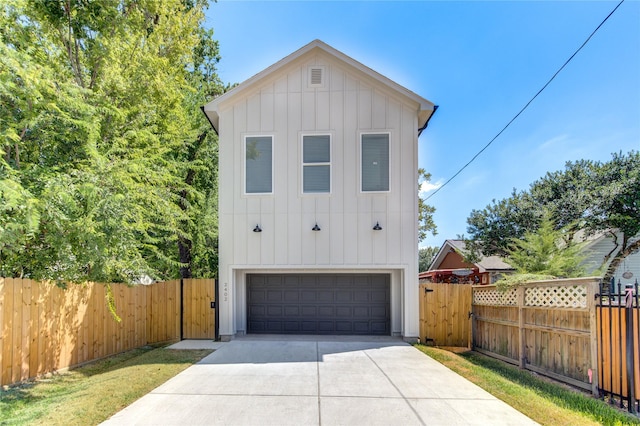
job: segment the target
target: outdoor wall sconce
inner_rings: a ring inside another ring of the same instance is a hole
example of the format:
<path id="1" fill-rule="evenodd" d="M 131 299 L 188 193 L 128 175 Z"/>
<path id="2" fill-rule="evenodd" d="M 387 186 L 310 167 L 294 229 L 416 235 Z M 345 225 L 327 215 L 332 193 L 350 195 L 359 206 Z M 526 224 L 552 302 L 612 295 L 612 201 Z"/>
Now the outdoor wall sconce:
<path id="1" fill-rule="evenodd" d="M 313 226 L 312 231 L 319 231 L 322 229 L 318 226 L 317 222 L 314 227 Z"/>
<path id="2" fill-rule="evenodd" d="M 253 232 L 262 232 L 262 230 L 258 224 L 257 224 L 253 230 Z"/>
<path id="3" fill-rule="evenodd" d="M 373 230 L 378 231 L 383 229 L 379 224 L 379 222 L 377 222 L 375 226 L 374 225 Z"/>

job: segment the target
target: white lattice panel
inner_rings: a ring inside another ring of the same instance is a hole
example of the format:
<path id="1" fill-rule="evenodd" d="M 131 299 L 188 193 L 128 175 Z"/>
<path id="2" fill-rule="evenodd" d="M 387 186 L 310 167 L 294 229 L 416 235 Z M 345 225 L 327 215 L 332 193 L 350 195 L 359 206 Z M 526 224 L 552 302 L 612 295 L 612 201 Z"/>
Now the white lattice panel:
<path id="1" fill-rule="evenodd" d="M 575 308 L 587 308 L 587 287 L 582 285 L 578 286 L 546 287 L 535 287 L 525 289 L 525 306 L 540 307 Z"/>
<path id="2" fill-rule="evenodd" d="M 474 291 L 473 303 L 477 305 L 487 305 L 510 306 L 517 306 L 517 293 L 515 289 L 508 290 L 504 292 L 499 291 L 494 288 L 492 289 L 484 289 L 480 290 L 478 289 Z"/>

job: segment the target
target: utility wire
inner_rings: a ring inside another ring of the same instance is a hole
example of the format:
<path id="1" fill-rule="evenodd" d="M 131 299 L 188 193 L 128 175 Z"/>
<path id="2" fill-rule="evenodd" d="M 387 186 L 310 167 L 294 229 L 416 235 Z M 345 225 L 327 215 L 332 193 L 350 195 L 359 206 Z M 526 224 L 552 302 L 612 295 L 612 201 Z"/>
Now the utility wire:
<path id="1" fill-rule="evenodd" d="M 582 49 L 609 18 L 619 7 L 625 0 L 621 0 L 616 6 L 604 19 L 587 38 L 582 44 L 565 62 L 545 84 L 524 106 L 496 135 L 461 168 L 443 184 L 433 192 L 426 197 L 425 201 L 432 197 L 455 178 L 464 170 L 502 134 L 530 105 L 546 88 L 555 78 Z"/>

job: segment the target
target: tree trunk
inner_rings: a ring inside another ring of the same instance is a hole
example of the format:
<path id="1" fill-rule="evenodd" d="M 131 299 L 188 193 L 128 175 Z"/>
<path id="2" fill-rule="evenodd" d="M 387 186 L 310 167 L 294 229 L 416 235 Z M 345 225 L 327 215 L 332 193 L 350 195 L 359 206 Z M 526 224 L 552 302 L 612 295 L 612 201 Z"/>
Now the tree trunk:
<path id="1" fill-rule="evenodd" d="M 603 278 L 603 280 L 605 283 L 609 282 L 614 275 L 616 270 L 625 258 L 629 256 L 636 250 L 640 249 L 640 238 L 634 242 L 623 248 L 616 254 L 609 265 Z"/>

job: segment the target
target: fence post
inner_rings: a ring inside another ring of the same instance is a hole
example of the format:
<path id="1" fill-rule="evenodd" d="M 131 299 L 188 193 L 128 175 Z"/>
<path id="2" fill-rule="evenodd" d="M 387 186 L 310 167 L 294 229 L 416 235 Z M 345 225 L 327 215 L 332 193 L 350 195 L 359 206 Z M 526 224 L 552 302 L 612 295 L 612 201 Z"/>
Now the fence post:
<path id="1" fill-rule="evenodd" d="M 634 289 L 632 284 L 627 284 L 625 288 L 625 303 L 626 325 L 626 354 L 627 366 L 626 370 L 627 374 L 628 404 L 628 411 L 633 414 L 637 413 L 636 407 L 635 386 L 635 374 L 634 333 L 633 310 L 633 299 Z"/>
<path id="2" fill-rule="evenodd" d="M 518 315 L 518 325 L 519 347 L 519 366 L 522 370 L 526 368 L 526 348 L 525 321 L 525 314 L 524 310 L 525 302 L 525 286 L 518 286 L 517 291 Z"/>
<path id="3" fill-rule="evenodd" d="M 589 312 L 590 330 L 590 368 L 591 372 L 590 376 L 592 393 L 594 397 L 599 397 L 599 387 L 598 344 L 598 338 L 597 315 L 596 310 L 597 308 L 596 299 L 601 296 L 597 290 L 599 289 L 601 285 L 599 281 L 594 281 L 587 285 L 587 307 Z"/>

